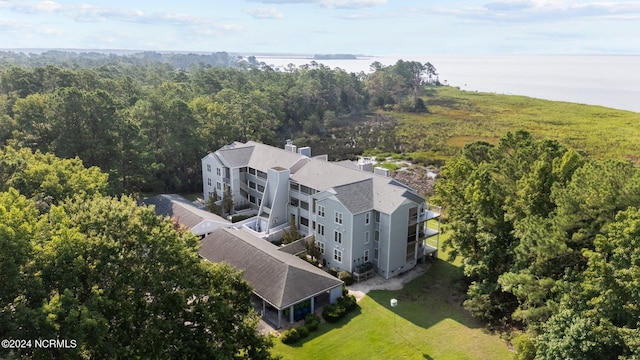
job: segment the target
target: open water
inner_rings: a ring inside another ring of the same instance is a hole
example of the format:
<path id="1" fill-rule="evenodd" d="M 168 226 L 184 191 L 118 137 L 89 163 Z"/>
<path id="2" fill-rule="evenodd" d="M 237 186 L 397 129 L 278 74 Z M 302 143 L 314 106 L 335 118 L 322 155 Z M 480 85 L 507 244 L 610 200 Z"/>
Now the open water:
<path id="1" fill-rule="evenodd" d="M 640 55 L 513 55 L 455 56 L 436 55 L 432 56 L 405 56 L 363 57 L 352 60 L 316 60 L 332 69 L 338 67 L 350 72 L 362 72 L 369 73 L 371 63 L 377 61 L 385 65 L 393 65 L 398 59 L 429 62 L 437 69 L 440 81 L 446 84 L 459 87 L 464 90 L 526 96 L 557 101 L 563 101 L 587 104 L 640 112 Z M 311 57 L 277 56 L 258 56 L 257 60 L 276 67 L 286 67 L 289 63 L 297 66 L 312 62 Z"/>

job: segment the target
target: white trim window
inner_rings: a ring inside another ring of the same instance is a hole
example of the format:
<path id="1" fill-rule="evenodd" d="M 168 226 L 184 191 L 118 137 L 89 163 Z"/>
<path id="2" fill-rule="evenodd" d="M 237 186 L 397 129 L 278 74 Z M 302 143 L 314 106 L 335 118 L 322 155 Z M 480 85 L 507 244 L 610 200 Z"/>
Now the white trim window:
<path id="1" fill-rule="evenodd" d="M 317 215 L 320 217 L 324 217 L 325 215 L 325 210 L 324 206 L 320 205 L 317 205 Z"/>
<path id="2" fill-rule="evenodd" d="M 220 168 L 216 168 L 216 172 L 217 176 L 221 176 L 221 170 Z"/>
<path id="3" fill-rule="evenodd" d="M 340 263 L 342 263 L 342 252 L 340 250 L 336 249 L 334 249 L 334 260 Z"/>
<path id="4" fill-rule="evenodd" d="M 337 211 L 335 211 L 334 214 L 334 220 L 336 224 L 343 224 L 343 214 Z"/>
<path id="5" fill-rule="evenodd" d="M 364 244 L 369 244 L 370 240 L 370 232 L 368 231 L 367 230 L 364 234 Z"/>
<path id="6" fill-rule="evenodd" d="M 211 164 L 207 164 L 206 166 L 207 170 L 207 172 L 211 172 Z"/>
<path id="7" fill-rule="evenodd" d="M 323 256 L 325 253 L 325 244 L 323 242 L 317 241 L 315 243 L 316 248 L 320 251 L 320 252 Z"/>
<path id="8" fill-rule="evenodd" d="M 334 242 L 336 242 L 340 244 L 342 243 L 342 232 L 340 232 L 336 230 L 335 232 L 334 230 Z"/>
<path id="9" fill-rule="evenodd" d="M 370 213 L 365 213 L 365 225 L 371 224 L 370 223 Z"/>
<path id="10" fill-rule="evenodd" d="M 317 234 L 321 236 L 324 236 L 325 234 L 325 228 L 323 224 L 318 223 L 317 226 Z"/>
<path id="11" fill-rule="evenodd" d="M 363 258 L 364 262 L 368 262 L 369 260 L 369 249 L 365 249 L 364 252 Z"/>
<path id="12" fill-rule="evenodd" d="M 212 182 L 211 178 L 207 178 L 207 182 L 208 186 L 212 186 Z"/>

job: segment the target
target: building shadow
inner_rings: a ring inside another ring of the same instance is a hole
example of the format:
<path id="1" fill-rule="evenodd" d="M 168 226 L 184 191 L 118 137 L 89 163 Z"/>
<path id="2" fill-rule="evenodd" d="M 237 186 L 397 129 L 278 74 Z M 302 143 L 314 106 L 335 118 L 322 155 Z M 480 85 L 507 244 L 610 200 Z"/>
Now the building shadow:
<path id="1" fill-rule="evenodd" d="M 462 305 L 465 298 L 466 285 L 463 280 L 464 278 L 462 269 L 440 259 L 435 259 L 433 264 L 424 274 L 404 285 L 403 289 L 398 291 L 384 290 L 372 290 L 366 295 L 396 315 L 422 328 L 428 328 L 446 319 L 451 319 L 469 328 L 481 328 L 485 326 L 483 322 L 471 315 Z M 398 303 L 397 307 L 392 308 L 390 304 L 391 299 L 397 299 Z"/>

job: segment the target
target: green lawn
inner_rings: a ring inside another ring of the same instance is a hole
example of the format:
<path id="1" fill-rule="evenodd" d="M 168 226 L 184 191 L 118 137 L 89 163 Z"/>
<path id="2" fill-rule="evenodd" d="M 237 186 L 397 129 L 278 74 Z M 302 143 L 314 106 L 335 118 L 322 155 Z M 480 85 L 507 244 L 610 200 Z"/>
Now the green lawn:
<path id="1" fill-rule="evenodd" d="M 272 353 L 286 359 L 488 359 L 512 359 L 512 353 L 508 350 L 506 342 L 496 335 L 489 334 L 484 328 L 483 324 L 471 317 L 460 304 L 463 299 L 459 280 L 463 276 L 460 268 L 443 260 L 435 260 L 425 274 L 409 283 L 400 291 L 372 291 L 359 302 L 360 309 L 336 324 L 323 323 L 317 332 L 313 332 L 309 337 L 291 346 L 282 344 L 277 338 Z M 392 298 L 398 299 L 398 307 L 392 310 L 389 303 Z"/>

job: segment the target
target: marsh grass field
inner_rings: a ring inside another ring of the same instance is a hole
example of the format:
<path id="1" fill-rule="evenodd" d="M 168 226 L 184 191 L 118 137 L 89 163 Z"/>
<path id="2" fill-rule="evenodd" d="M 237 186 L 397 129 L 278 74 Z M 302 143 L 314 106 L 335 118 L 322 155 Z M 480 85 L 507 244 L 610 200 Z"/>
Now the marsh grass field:
<path id="1" fill-rule="evenodd" d="M 535 137 L 555 139 L 580 151 L 593 158 L 622 158 L 637 161 L 640 154 L 640 113 L 597 106 L 537 99 L 528 97 L 468 91 L 464 91 L 457 88 L 444 86 L 429 88 L 423 98 L 428 109 L 428 113 L 405 113 L 391 112 L 387 114 L 399 120 L 395 135 L 408 156 L 420 159 L 432 157 L 446 159 L 454 155 L 468 142 L 480 140 L 495 144 L 506 132 L 520 129 L 528 131 Z"/>

